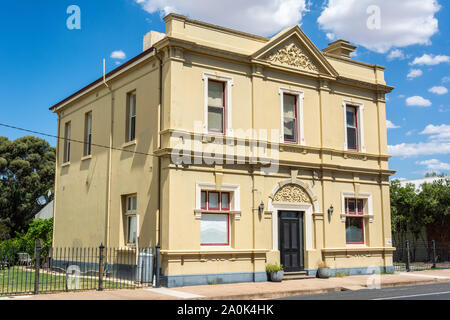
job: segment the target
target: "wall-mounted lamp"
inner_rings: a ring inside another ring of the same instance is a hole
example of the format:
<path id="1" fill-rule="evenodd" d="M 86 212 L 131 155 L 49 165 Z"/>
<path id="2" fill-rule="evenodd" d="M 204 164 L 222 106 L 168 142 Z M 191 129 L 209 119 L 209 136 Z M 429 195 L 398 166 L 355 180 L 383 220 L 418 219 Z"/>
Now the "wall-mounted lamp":
<path id="1" fill-rule="evenodd" d="M 328 210 L 328 214 L 331 215 L 333 214 L 334 210 L 334 208 L 332 204 Z"/>
<path id="2" fill-rule="evenodd" d="M 258 208 L 259 215 L 260 213 L 261 215 L 264 211 L 264 206 L 265 208 L 264 202 L 261 202 L 261 203 Z"/>

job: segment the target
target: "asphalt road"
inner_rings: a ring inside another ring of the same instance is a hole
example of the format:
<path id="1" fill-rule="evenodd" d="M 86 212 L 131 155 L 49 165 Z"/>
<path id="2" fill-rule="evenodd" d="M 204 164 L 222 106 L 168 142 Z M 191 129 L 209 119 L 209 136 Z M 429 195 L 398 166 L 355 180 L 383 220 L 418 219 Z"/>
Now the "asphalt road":
<path id="1" fill-rule="evenodd" d="M 306 295 L 287 297 L 279 300 L 450 300 L 450 283 L 438 283 L 440 284 L 424 285 L 418 286 L 396 287 L 369 290 L 347 291 L 323 294 L 311 295 Z"/>

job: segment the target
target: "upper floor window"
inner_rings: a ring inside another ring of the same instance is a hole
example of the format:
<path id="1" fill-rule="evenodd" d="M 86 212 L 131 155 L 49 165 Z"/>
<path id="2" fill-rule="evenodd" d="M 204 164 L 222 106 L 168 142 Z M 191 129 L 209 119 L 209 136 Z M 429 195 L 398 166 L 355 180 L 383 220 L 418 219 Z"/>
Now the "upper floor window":
<path id="1" fill-rule="evenodd" d="M 359 149 L 358 145 L 359 141 L 358 132 L 358 123 L 357 112 L 358 112 L 356 107 L 349 106 L 348 105 L 346 109 L 347 127 L 347 149 L 350 150 L 358 151 Z"/>
<path id="2" fill-rule="evenodd" d="M 88 156 L 91 155 L 92 137 L 92 112 L 89 112 L 85 114 L 85 125 L 84 144 L 84 156 Z"/>
<path id="3" fill-rule="evenodd" d="M 225 112 L 226 106 L 225 87 L 225 83 L 223 82 L 208 79 L 208 131 L 218 133 L 225 133 Z"/>
<path id="4" fill-rule="evenodd" d="M 344 109 L 345 131 L 345 143 L 344 148 L 345 150 L 361 152 L 366 152 L 364 140 L 364 120 L 363 116 L 364 112 L 364 104 L 347 101 L 344 101 L 343 104 Z"/>
<path id="5" fill-rule="evenodd" d="M 203 73 L 202 75 L 204 83 L 204 114 L 203 133 L 218 134 L 233 134 L 232 123 L 232 95 L 233 79 L 228 77 L 218 75 L 209 73 Z"/>
<path id="6" fill-rule="evenodd" d="M 347 244 L 364 244 L 364 199 L 358 199 L 346 198 L 345 201 L 345 212 L 347 216 L 346 219 L 346 240 Z"/>
<path id="7" fill-rule="evenodd" d="M 126 134 L 127 142 L 134 141 L 136 138 L 136 92 L 132 92 L 127 95 L 127 117 Z"/>
<path id="8" fill-rule="evenodd" d="M 303 92 L 289 89 L 280 88 L 279 93 L 281 97 L 281 128 L 280 143 L 288 143 L 305 145 L 304 129 L 303 124 L 303 104 L 304 94 Z"/>
<path id="9" fill-rule="evenodd" d="M 70 156 L 71 140 L 70 142 L 71 136 L 71 122 L 67 122 L 65 125 L 64 146 L 64 151 L 63 162 L 65 163 L 70 162 Z"/>
<path id="10" fill-rule="evenodd" d="M 283 111 L 284 133 L 284 141 L 289 142 L 298 143 L 298 119 L 297 96 L 285 93 L 283 96 Z"/>

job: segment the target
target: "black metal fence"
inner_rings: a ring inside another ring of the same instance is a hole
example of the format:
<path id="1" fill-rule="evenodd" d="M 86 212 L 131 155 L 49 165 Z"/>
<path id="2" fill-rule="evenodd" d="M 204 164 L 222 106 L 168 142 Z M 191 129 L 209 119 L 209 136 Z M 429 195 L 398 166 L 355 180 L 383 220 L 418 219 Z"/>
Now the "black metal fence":
<path id="1" fill-rule="evenodd" d="M 39 244 L 31 250 L 19 250 L 15 248 L 0 248 L 0 296 L 6 296 L 73 291 L 100 290 L 109 289 L 130 289 L 145 286 L 152 286 L 154 277 L 154 260 L 153 249 L 141 248 L 138 251 L 134 248 L 106 248 L 102 245 L 97 248 L 52 248 L 46 252 L 42 251 Z"/>
<path id="2" fill-rule="evenodd" d="M 417 271 L 431 269 L 446 269 L 450 268 L 450 243 L 446 242 L 426 241 L 414 241 L 406 240 L 407 241 L 392 244 L 397 249 L 394 251 L 393 258 L 394 266 L 396 271 Z"/>

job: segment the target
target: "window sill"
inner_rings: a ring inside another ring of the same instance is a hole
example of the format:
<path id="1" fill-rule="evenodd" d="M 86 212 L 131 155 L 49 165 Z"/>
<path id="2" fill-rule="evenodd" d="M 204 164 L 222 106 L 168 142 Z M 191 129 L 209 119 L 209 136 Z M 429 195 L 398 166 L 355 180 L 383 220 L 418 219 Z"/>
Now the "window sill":
<path id="1" fill-rule="evenodd" d="M 61 167 L 62 168 L 70 166 L 72 164 L 70 162 L 66 162 L 62 164 Z"/>
<path id="2" fill-rule="evenodd" d="M 132 140 L 134 141 L 127 142 L 122 145 L 122 148 L 126 148 L 131 146 L 135 146 L 137 144 L 137 140 Z"/>
<path id="3" fill-rule="evenodd" d="M 374 218 L 374 216 L 373 215 L 365 214 L 361 215 L 353 214 L 341 214 L 341 218 L 342 222 L 345 222 L 347 217 L 354 218 L 369 218 L 369 222 L 373 222 Z"/>
<path id="4" fill-rule="evenodd" d="M 83 157 L 82 156 L 81 161 L 84 161 L 92 159 L 92 155 L 88 155 Z"/>
<path id="5" fill-rule="evenodd" d="M 201 219 L 202 214 L 227 214 L 232 215 L 234 216 L 236 220 L 240 220 L 241 216 L 241 211 L 231 211 L 213 210 L 208 210 L 196 209 L 195 208 L 194 213 L 197 219 Z"/>

